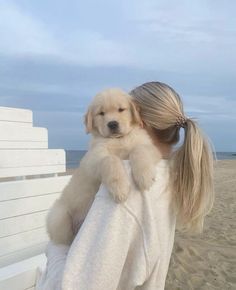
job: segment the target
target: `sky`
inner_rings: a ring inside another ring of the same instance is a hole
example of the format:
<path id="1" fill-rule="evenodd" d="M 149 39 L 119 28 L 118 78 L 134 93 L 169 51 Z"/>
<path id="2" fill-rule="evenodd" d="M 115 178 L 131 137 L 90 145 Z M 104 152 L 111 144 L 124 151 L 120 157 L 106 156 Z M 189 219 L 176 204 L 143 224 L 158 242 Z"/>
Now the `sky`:
<path id="1" fill-rule="evenodd" d="M 105 88 L 112 87 L 120 87 L 127 91 L 147 81 L 160 81 L 169 84 L 181 95 L 187 116 L 196 118 L 213 143 L 217 151 L 236 151 L 236 9 L 236 2 L 232 0 L 200 0 L 196 1 L 182 0 L 136 0 L 64 1 L 0 0 L 0 106 L 25 108 L 33 111 L 34 126 L 49 128 L 49 148 L 83 149 L 87 147 L 89 136 L 84 132 L 83 117 L 89 103 L 95 94 Z"/>

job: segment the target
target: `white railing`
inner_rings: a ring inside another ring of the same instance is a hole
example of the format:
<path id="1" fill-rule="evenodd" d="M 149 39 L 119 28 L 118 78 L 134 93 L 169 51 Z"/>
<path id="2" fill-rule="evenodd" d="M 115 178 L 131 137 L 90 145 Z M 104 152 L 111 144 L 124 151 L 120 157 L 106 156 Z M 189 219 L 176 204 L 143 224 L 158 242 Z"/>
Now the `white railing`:
<path id="1" fill-rule="evenodd" d="M 65 154 L 64 150 L 59 149 L 48 149 L 48 136 L 47 129 L 41 128 L 33 127 L 32 116 L 32 112 L 28 110 L 0 107 L 0 289 L 7 290 L 17 290 L 34 289 L 37 267 L 43 265 L 45 261 L 44 251 L 48 238 L 45 228 L 45 220 L 48 210 L 68 182 L 71 176 L 57 176 L 58 173 L 65 172 Z"/>

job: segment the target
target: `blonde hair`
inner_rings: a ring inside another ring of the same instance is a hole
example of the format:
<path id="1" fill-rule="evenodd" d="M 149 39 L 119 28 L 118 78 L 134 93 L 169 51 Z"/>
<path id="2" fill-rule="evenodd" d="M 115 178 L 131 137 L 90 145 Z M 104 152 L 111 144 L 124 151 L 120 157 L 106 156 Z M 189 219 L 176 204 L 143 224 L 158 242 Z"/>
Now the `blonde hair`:
<path id="1" fill-rule="evenodd" d="M 177 212 L 177 216 L 181 226 L 185 229 L 193 231 L 202 231 L 204 219 L 207 213 L 211 210 L 214 200 L 213 177 L 213 152 L 209 142 L 200 129 L 196 122 L 189 118 L 185 117 L 183 109 L 183 104 L 178 94 L 170 87 L 164 83 L 156 82 L 148 82 L 134 89 L 130 93 L 140 110 L 141 117 L 145 125 L 152 127 L 156 133 L 160 142 L 172 145 L 176 144 L 179 140 L 180 127 L 183 127 L 185 132 L 183 144 L 171 155 L 170 179 L 170 183 L 174 198 L 173 203 Z"/>

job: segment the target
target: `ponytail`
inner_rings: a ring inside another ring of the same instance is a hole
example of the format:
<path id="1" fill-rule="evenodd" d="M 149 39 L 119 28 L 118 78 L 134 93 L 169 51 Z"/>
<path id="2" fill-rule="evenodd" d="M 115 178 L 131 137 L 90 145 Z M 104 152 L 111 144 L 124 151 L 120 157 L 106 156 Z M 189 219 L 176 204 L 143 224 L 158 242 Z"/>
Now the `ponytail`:
<path id="1" fill-rule="evenodd" d="M 174 153 L 172 161 L 172 187 L 174 195 L 174 203 L 177 210 L 177 216 L 181 225 L 186 229 L 191 231 L 202 232 L 204 219 L 207 213 L 209 213 L 212 207 L 214 198 L 213 179 L 213 152 L 209 143 L 196 123 L 190 119 L 186 119 L 184 141 L 182 146 Z"/>
<path id="2" fill-rule="evenodd" d="M 204 219 L 207 214 L 212 208 L 214 198 L 213 179 L 213 152 L 208 141 L 201 131 L 197 124 L 192 120 L 185 117 L 182 100 L 178 94 L 169 86 L 163 83 L 157 82 L 148 82 L 134 89 L 130 93 L 140 110 L 141 117 L 145 124 L 152 128 L 161 143 L 171 146 L 177 143 L 179 139 L 180 127 L 184 128 L 185 132 L 183 145 L 174 153 L 171 159 L 170 181 L 171 189 L 173 193 L 173 204 L 177 211 L 177 218 L 184 229 L 195 231 L 202 231 Z"/>

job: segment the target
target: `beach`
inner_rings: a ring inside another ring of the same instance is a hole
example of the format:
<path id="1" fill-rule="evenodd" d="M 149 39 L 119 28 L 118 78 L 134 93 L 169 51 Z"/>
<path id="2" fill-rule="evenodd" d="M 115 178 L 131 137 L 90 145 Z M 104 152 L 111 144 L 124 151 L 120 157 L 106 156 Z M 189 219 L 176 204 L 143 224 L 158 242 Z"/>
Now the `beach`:
<path id="1" fill-rule="evenodd" d="M 215 167 L 214 180 L 216 196 L 212 211 L 206 218 L 203 234 L 198 235 L 190 235 L 176 231 L 175 242 L 167 277 L 165 290 L 232 290 L 236 290 L 236 160 L 221 160 L 216 162 Z M 72 174 L 75 169 L 69 169 L 66 174 Z"/>
<path id="2" fill-rule="evenodd" d="M 176 231 L 175 243 L 167 278 L 165 290 L 209 290 L 213 289 L 226 290 L 231 290 L 236 289 L 236 160 L 222 160 L 216 162 L 215 169 L 215 183 L 216 199 L 212 211 L 206 219 L 205 226 L 203 234 L 196 236 L 192 236 Z"/>

